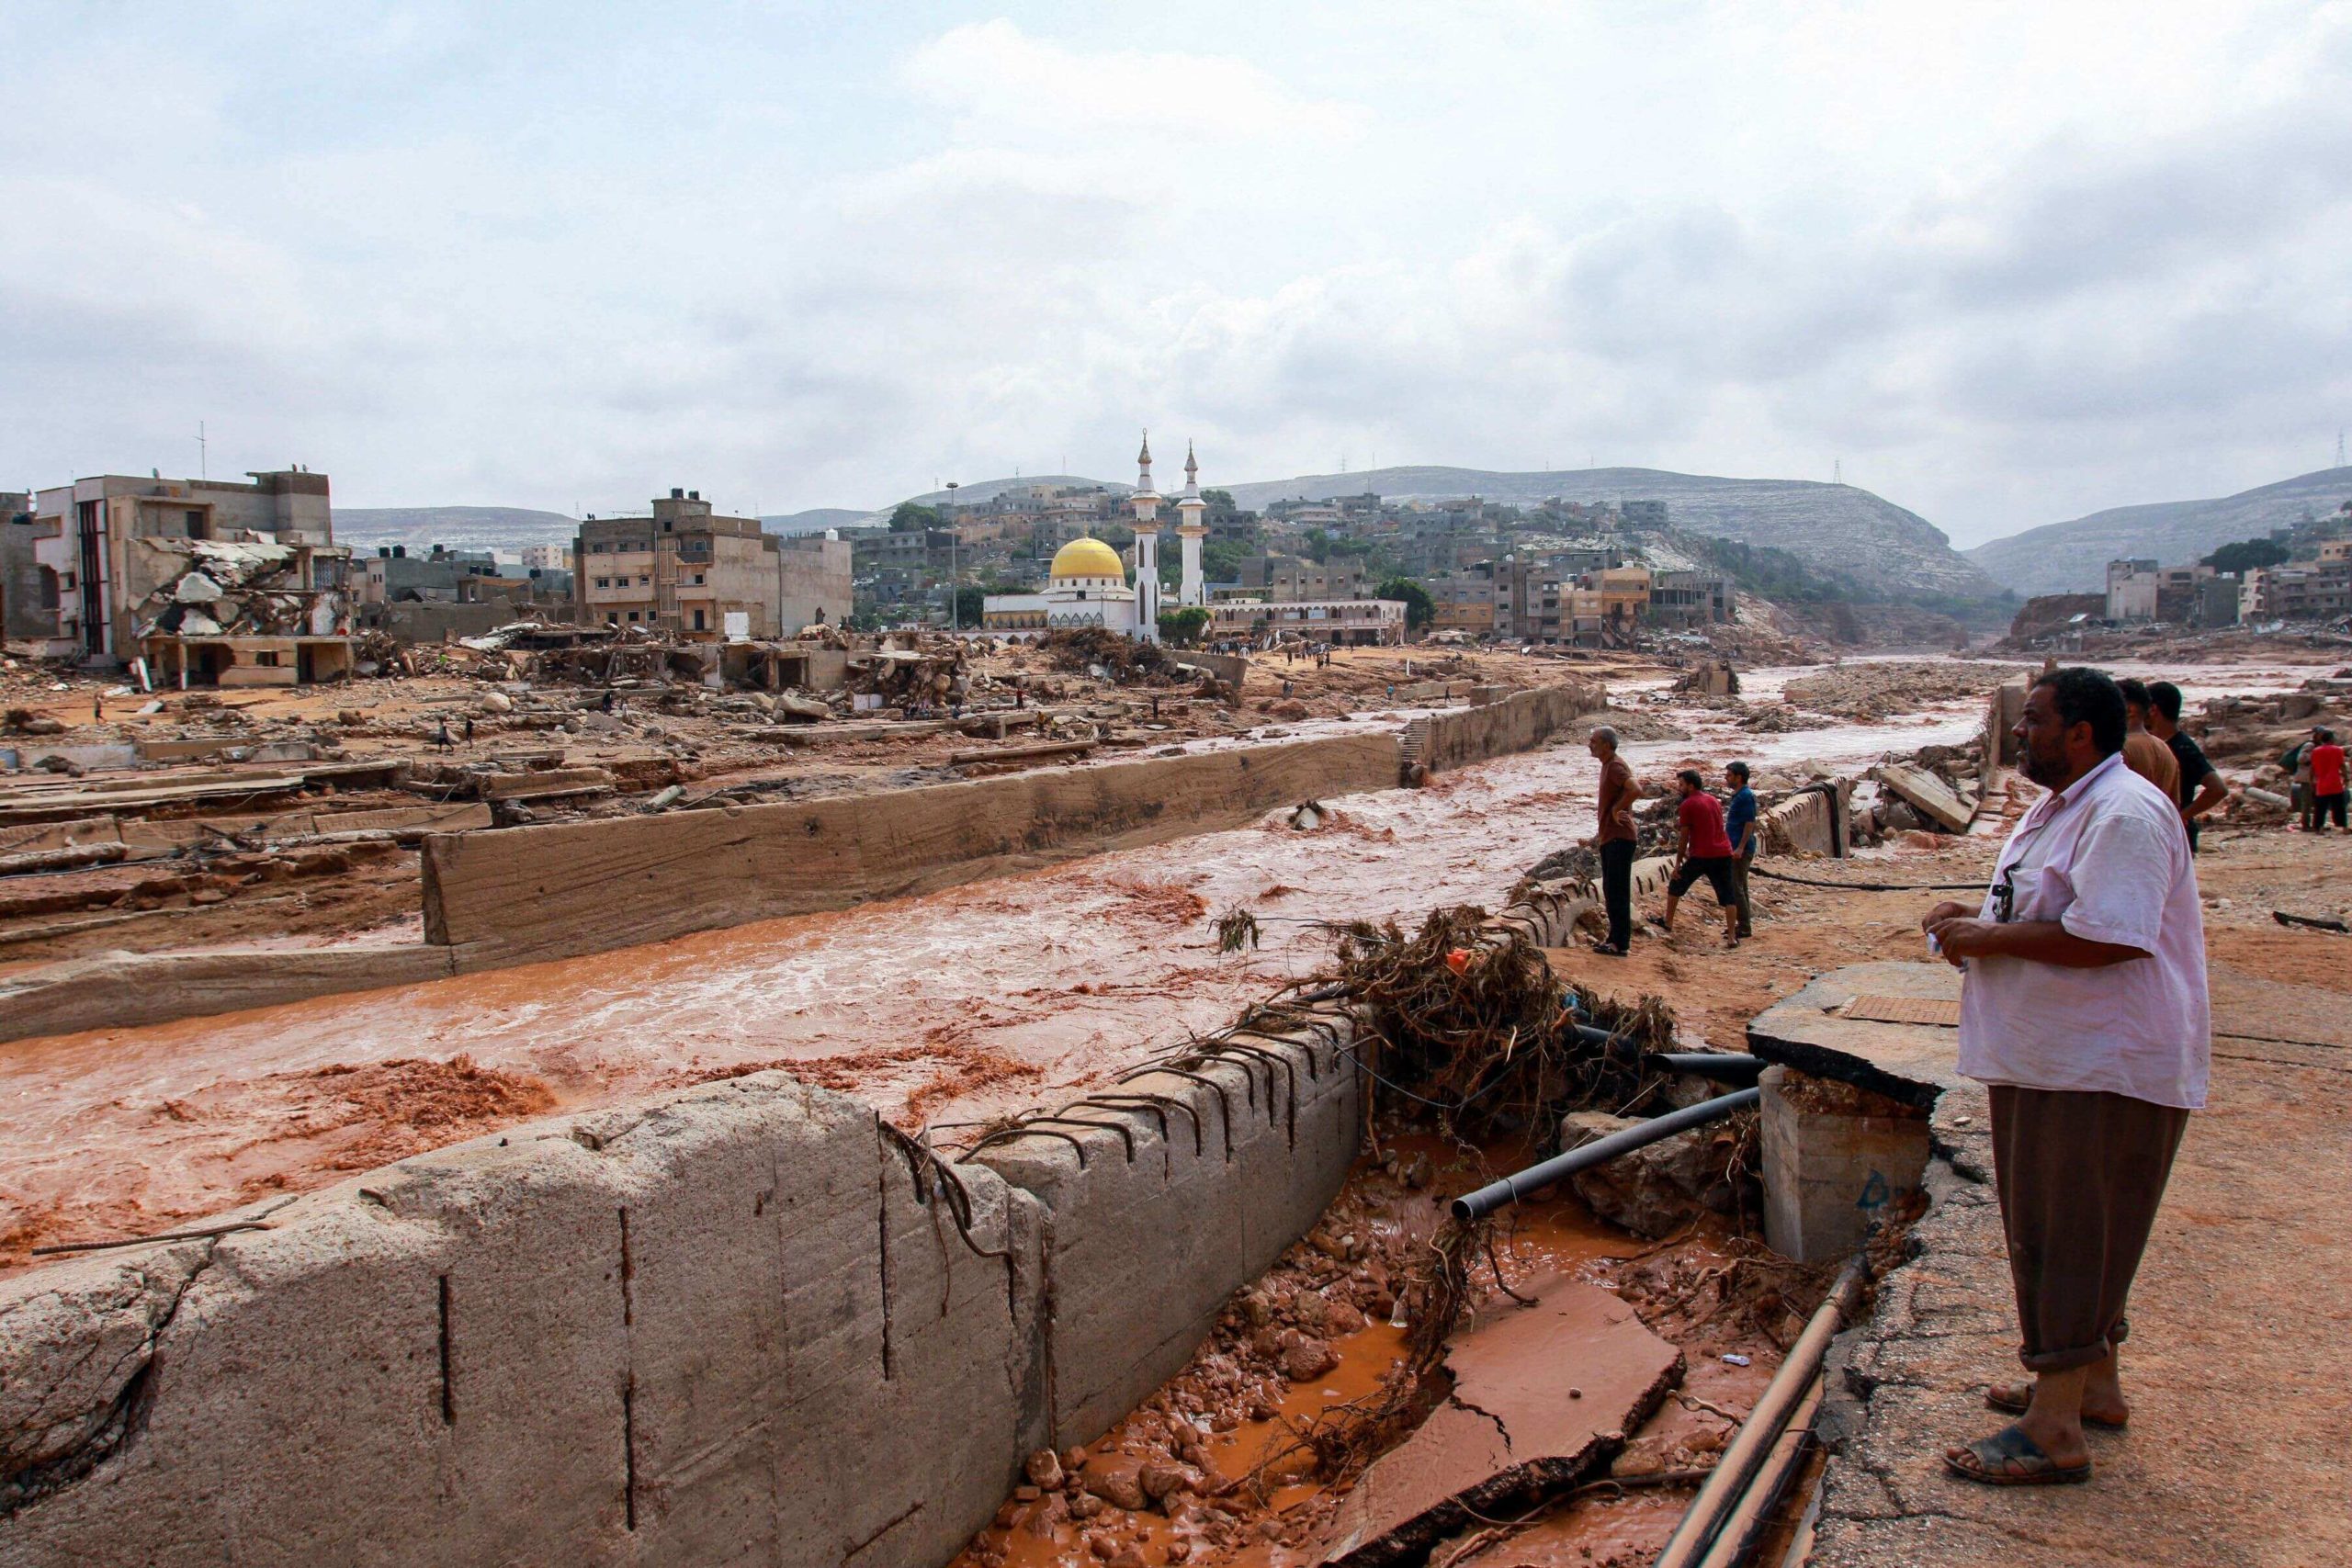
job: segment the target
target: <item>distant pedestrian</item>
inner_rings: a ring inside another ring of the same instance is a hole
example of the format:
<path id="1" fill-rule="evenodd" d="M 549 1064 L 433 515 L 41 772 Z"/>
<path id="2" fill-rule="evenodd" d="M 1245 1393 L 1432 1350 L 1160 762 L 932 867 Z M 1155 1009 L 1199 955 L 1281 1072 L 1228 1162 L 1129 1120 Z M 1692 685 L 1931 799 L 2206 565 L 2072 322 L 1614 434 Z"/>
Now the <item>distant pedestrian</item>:
<path id="1" fill-rule="evenodd" d="M 2300 825 L 2307 832 L 2313 828 L 2312 753 L 2316 744 L 2315 739 L 2305 739 L 2290 748 L 2279 759 L 2279 765 L 2290 774 L 2290 799 Z"/>
<path id="2" fill-rule="evenodd" d="M 2310 759 L 2312 797 L 2312 829 L 2325 832 L 2331 822 L 2339 830 L 2347 827 L 2346 754 L 2330 728 L 2315 728 Z"/>
<path id="3" fill-rule="evenodd" d="M 2179 688 L 2170 682 L 2157 682 L 2149 686 L 2151 702 L 2150 730 L 2168 745 L 2179 768 L 2177 798 L 2192 856 L 2198 852 L 2200 830 L 2199 818 L 2222 805 L 2229 797 L 2229 789 L 2197 741 L 2178 728 L 2184 701 Z"/>
<path id="4" fill-rule="evenodd" d="M 475 737 L 475 720 L 469 714 L 463 718 L 463 738 L 467 744 L 471 745 Z"/>
<path id="5" fill-rule="evenodd" d="M 1760 842 L 1758 802 L 1750 785 L 1750 772 L 1747 762 L 1736 761 L 1725 765 L 1725 781 L 1733 791 L 1725 808 L 1725 832 L 1734 851 L 1733 878 L 1736 897 L 1738 936 L 1743 939 L 1752 936 L 1752 908 L 1749 891 L 1749 872 Z"/>
<path id="6" fill-rule="evenodd" d="M 1703 876 L 1713 891 L 1724 919 L 1724 946 L 1736 947 L 1738 940 L 1738 901 L 1733 876 L 1733 849 L 1725 831 L 1723 806 L 1704 788 L 1702 777 L 1696 769 L 1684 769 L 1677 776 L 1682 798 L 1678 808 L 1678 861 L 1669 881 L 1662 929 L 1670 934 L 1680 897 Z"/>
<path id="7" fill-rule="evenodd" d="M 1605 942 L 1594 944 L 1593 952 L 1609 956 L 1623 956 L 1628 953 L 1632 927 L 1631 911 L 1632 870 L 1636 852 L 1637 835 L 1632 810 L 1636 793 L 1633 773 L 1618 752 L 1619 736 L 1611 727 L 1598 726 L 1589 733 L 1589 750 L 1601 764 L 1597 794 L 1597 832 L 1583 842 L 1599 852 L 1608 932 Z"/>
<path id="8" fill-rule="evenodd" d="M 1945 1462 L 1959 1476 L 1997 1485 L 2085 1482 L 2091 1474 L 2084 1423 L 2120 1428 L 2129 1416 L 2118 1377 L 2128 1300 L 2188 1116 L 2206 1101 L 2211 1022 L 2199 899 L 2177 805 L 2122 764 L 2126 706 L 2117 684 L 2097 671 L 2067 668 L 2035 681 L 2016 729 L 2024 773 L 2047 790 L 2011 832 L 1981 908 L 1946 900 L 1922 921 L 1945 959 L 1964 970 L 1958 1070 L 1988 1085 L 1996 1182 L 2030 1385 L 1995 1386 L 1985 1403 L 2019 1419 L 1993 1436 L 1945 1450 Z"/>
<path id="9" fill-rule="evenodd" d="M 445 717 L 438 721 L 435 740 L 436 748 L 445 751 L 451 749 L 453 743 L 449 728 Z"/>
<path id="10" fill-rule="evenodd" d="M 2178 798 L 2178 765 L 2169 748 L 2149 730 L 2150 695 L 2148 686 L 2135 679 L 2125 679 L 2116 682 L 2126 705 L 2127 728 L 2123 751 L 2126 766 L 2153 784 L 2169 798 Z"/>

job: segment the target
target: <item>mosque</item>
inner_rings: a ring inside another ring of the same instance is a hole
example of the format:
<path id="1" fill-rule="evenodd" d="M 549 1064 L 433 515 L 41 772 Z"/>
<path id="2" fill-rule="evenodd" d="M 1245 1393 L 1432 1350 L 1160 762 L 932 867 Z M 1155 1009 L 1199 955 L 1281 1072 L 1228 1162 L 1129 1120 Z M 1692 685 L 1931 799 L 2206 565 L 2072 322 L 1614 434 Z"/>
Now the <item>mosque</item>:
<path id="1" fill-rule="evenodd" d="M 1158 551 L 1162 498 L 1154 489 L 1148 432 L 1138 456 L 1139 478 L 1130 501 L 1135 512 L 1136 577 L 1131 587 L 1120 555 L 1102 540 L 1084 536 L 1063 546 L 1051 560 L 1048 587 L 1042 593 L 986 596 L 982 622 L 989 630 L 1011 634 L 1095 626 L 1155 643 L 1159 640 L 1159 619 L 1161 606 Z M 1207 534 L 1196 458 L 1188 446 L 1183 491 L 1175 501 L 1182 560 L 1179 605 L 1206 605 L 1202 548 Z"/>

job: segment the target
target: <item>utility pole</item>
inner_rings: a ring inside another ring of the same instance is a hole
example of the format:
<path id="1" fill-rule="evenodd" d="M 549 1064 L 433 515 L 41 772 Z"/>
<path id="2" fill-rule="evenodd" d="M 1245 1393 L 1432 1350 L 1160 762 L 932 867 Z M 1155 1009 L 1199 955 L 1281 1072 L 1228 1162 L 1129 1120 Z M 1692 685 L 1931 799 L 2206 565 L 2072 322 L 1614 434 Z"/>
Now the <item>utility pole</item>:
<path id="1" fill-rule="evenodd" d="M 199 450 L 199 479 L 209 479 L 209 450 L 205 422 L 200 420 L 198 439 Z"/>
<path id="2" fill-rule="evenodd" d="M 2347 466 L 2347 457 L 2346 433 L 2340 428 L 2335 446 L 2334 467 L 2342 468 Z"/>
<path id="3" fill-rule="evenodd" d="M 1842 459 L 1833 459 L 1833 485 L 1842 486 Z"/>
<path id="4" fill-rule="evenodd" d="M 949 527 L 951 535 L 951 570 L 950 592 L 951 634 L 960 629 L 958 615 L 959 610 L 960 570 L 957 552 L 960 537 L 954 525 L 955 493 L 958 487 L 958 481 L 947 481 L 945 487 L 948 498 Z"/>

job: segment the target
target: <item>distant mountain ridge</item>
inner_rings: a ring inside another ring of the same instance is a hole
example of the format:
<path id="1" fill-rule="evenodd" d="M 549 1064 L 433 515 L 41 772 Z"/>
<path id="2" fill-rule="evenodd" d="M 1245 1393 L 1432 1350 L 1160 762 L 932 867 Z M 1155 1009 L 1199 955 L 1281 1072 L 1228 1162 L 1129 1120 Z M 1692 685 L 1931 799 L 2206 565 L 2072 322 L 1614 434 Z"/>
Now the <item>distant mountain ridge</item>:
<path id="1" fill-rule="evenodd" d="M 1243 507 L 1258 509 L 1286 497 L 1318 500 L 1374 491 L 1387 500 L 1439 502 L 1471 497 L 1528 506 L 1554 497 L 1587 504 L 1631 500 L 1663 500 L 1670 525 L 1691 532 L 1788 550 L 1817 570 L 1849 578 L 1871 592 L 1891 594 L 1938 593 L 1967 598 L 1996 597 L 2000 586 L 1952 548 L 1946 536 L 1922 517 L 1859 487 L 1813 481 L 1691 475 L 1639 467 L 1514 472 L 1439 467 L 1402 467 L 1225 486 Z"/>
<path id="2" fill-rule="evenodd" d="M 499 506 L 432 506 L 402 508 L 335 508 L 332 517 L 336 542 L 367 551 L 396 544 L 421 554 L 435 543 L 458 549 L 518 549 L 539 545 L 571 546 L 578 534 L 579 521 L 560 513 Z M 813 533 L 862 521 L 869 514 L 855 508 L 818 508 L 793 513 L 762 517 L 764 531 L 782 536 Z"/>
<path id="3" fill-rule="evenodd" d="M 2307 513 L 2324 515 L 2352 497 L 2352 468 L 2329 468 L 2222 498 L 2121 506 L 2027 530 L 1973 547 L 1962 553 L 1994 579 L 2027 595 L 2103 590 L 2109 560 L 2154 558 L 2165 565 L 2188 565 L 2223 544 L 2260 536 L 2297 522 Z"/>

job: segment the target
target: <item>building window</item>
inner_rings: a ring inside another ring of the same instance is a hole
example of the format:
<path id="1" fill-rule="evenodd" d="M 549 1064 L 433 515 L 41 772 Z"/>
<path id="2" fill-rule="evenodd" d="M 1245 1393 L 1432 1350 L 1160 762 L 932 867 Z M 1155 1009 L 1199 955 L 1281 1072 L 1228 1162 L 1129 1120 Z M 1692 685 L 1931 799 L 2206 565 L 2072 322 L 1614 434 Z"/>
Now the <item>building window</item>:
<path id="1" fill-rule="evenodd" d="M 650 579 L 649 575 L 641 574 L 637 577 L 637 582 L 639 586 L 650 586 Z"/>
<path id="2" fill-rule="evenodd" d="M 610 587 L 610 580 L 606 577 L 599 577 L 594 580 L 594 586 L 599 589 L 606 589 Z"/>
<path id="3" fill-rule="evenodd" d="M 707 580 L 704 573 L 698 572 L 692 575 L 691 581 L 694 585 L 703 585 Z"/>
<path id="4" fill-rule="evenodd" d="M 254 661 L 257 666 L 272 668 L 279 667 L 281 655 L 274 651 L 257 651 L 254 656 Z"/>
<path id="5" fill-rule="evenodd" d="M 698 607 L 694 613 L 694 630 L 707 630 L 706 612 Z"/>
<path id="6" fill-rule="evenodd" d="M 627 613 L 627 620 L 633 623 L 639 620 L 639 612 L 633 610 Z"/>

